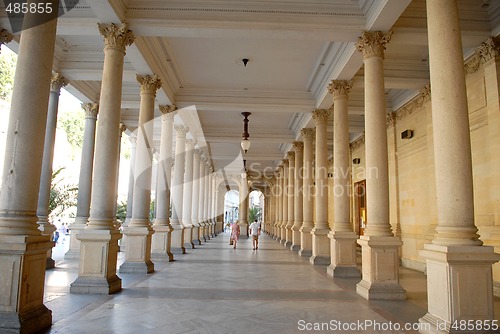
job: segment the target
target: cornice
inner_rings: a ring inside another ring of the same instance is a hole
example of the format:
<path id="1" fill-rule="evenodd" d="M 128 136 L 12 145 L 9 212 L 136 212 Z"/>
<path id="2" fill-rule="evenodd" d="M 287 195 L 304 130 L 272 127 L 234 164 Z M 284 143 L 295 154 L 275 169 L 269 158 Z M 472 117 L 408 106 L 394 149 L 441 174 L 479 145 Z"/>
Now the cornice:
<path id="1" fill-rule="evenodd" d="M 483 42 L 480 46 L 476 48 L 474 54 L 465 61 L 464 67 L 466 75 L 470 75 L 478 71 L 485 64 L 491 60 L 500 57 L 500 36 L 495 37 L 490 37 L 487 41 Z"/>
<path id="2" fill-rule="evenodd" d="M 353 151 L 364 145 L 365 141 L 365 135 L 364 133 L 352 142 L 350 144 L 351 151 Z"/>

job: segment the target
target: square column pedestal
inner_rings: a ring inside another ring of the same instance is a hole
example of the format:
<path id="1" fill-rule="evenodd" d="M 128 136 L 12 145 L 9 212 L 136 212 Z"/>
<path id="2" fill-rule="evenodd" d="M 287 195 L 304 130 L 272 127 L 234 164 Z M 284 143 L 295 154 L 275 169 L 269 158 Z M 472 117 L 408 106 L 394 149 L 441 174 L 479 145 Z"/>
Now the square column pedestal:
<path id="1" fill-rule="evenodd" d="M 290 249 L 293 251 L 299 251 L 301 247 L 301 238 L 300 227 L 294 225 L 293 227 L 292 225 L 292 243 Z"/>
<path id="2" fill-rule="evenodd" d="M 175 254 L 185 254 L 186 252 L 184 245 L 184 226 L 177 224 L 172 225 L 173 229 L 171 233 L 171 252 Z"/>
<path id="3" fill-rule="evenodd" d="M 333 232 L 333 231 L 328 234 L 330 241 L 331 264 L 327 269 L 327 274 L 333 277 L 343 277 L 348 278 L 361 277 L 361 273 L 356 264 L 356 246 L 357 234 L 353 232 Z"/>
<path id="4" fill-rule="evenodd" d="M 487 332 L 484 327 L 487 322 L 491 325 L 494 318 L 493 307 L 492 264 L 500 260 L 500 255 L 495 253 L 492 247 L 486 246 L 443 246 L 431 244 L 425 244 L 424 249 L 419 252 L 426 260 L 427 269 L 428 313 L 419 319 L 421 327 L 420 333 L 454 333 L 463 331 L 464 327 L 460 327 L 461 323 L 468 326 L 469 322 L 474 324 L 473 328 L 466 328 L 469 333 L 480 333 Z M 475 326 L 481 324 L 481 328 Z"/>
<path id="5" fill-rule="evenodd" d="M 52 318 L 52 312 L 43 304 L 47 253 L 54 245 L 49 236 L 29 236 L 1 235 L 0 241 L 0 333 L 34 333 L 40 330 L 51 326 Z"/>
<path id="6" fill-rule="evenodd" d="M 192 236 L 193 240 L 192 240 L 195 245 L 201 245 L 202 243 L 199 236 L 199 225 L 193 225 L 192 228 Z"/>
<path id="7" fill-rule="evenodd" d="M 312 254 L 310 258 L 310 263 L 316 265 L 329 265 L 331 260 L 330 259 L 330 241 L 328 237 L 330 230 L 328 229 L 319 229 L 313 228 L 310 233 L 312 237 Z"/>
<path id="8" fill-rule="evenodd" d="M 127 245 L 125 255 L 125 262 L 120 267 L 119 272 L 124 273 L 136 273 L 147 274 L 154 271 L 154 264 L 151 260 L 151 244 L 152 236 L 154 232 L 152 228 L 149 225 L 144 227 L 142 226 L 127 227 L 124 233 L 127 237 Z"/>
<path id="9" fill-rule="evenodd" d="M 192 225 L 187 225 L 185 226 L 184 227 L 184 233 L 183 242 L 184 248 L 190 249 L 194 249 L 195 247 L 195 245 L 192 240 L 193 240 L 192 234 L 193 228 L 192 230 Z"/>
<path id="10" fill-rule="evenodd" d="M 70 292 L 77 294 L 111 294 L 121 290 L 121 279 L 116 275 L 117 259 L 119 248 L 118 241 L 121 237 L 121 233 L 117 230 L 84 230 L 77 234 L 77 239 L 80 240 L 80 261 L 78 278 L 70 285 Z"/>
<path id="11" fill-rule="evenodd" d="M 168 257 L 169 262 L 174 261 L 174 257 L 170 250 L 171 246 L 171 231 L 173 230 L 170 226 L 166 225 L 162 226 L 156 226 L 152 225 L 155 232 L 152 237 L 152 256 L 155 258 L 163 258 Z"/>
<path id="12" fill-rule="evenodd" d="M 302 227 L 298 230 L 300 231 L 300 235 L 301 241 L 300 240 L 301 247 L 298 253 L 300 256 L 305 257 L 311 257 L 312 255 L 312 234 L 311 236 L 312 227 Z"/>
<path id="13" fill-rule="evenodd" d="M 399 285 L 399 258 L 398 249 L 402 246 L 402 242 L 398 237 L 382 236 L 361 236 L 357 242 L 362 248 L 362 280 L 356 285 L 356 292 L 367 300 L 406 300 L 406 291 Z"/>
<path id="14" fill-rule="evenodd" d="M 80 255 L 80 242 L 76 237 L 76 235 L 85 229 L 86 225 L 84 224 L 79 224 L 75 223 L 71 224 L 70 235 L 70 245 L 69 250 L 65 253 L 64 258 L 67 259 L 78 259 Z"/>

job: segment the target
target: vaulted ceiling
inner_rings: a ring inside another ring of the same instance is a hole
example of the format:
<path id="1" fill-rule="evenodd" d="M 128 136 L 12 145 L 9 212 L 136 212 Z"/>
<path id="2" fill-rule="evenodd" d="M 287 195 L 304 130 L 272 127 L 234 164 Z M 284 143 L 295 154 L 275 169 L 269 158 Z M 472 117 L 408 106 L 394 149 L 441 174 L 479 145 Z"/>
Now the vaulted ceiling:
<path id="1" fill-rule="evenodd" d="M 122 122 L 132 130 L 137 127 L 140 97 L 136 74 L 158 74 L 163 84 L 157 96 L 157 104 L 175 104 L 180 108 L 195 106 L 196 113 L 179 113 L 175 121 L 190 126 L 193 136 L 200 140 L 202 147 L 211 158 L 216 170 L 229 165 L 240 153 L 240 144 L 243 125 L 241 112 L 251 112 L 249 129 L 252 145 L 245 158 L 255 171 L 272 171 L 281 161 L 295 140 L 301 140 L 300 129 L 313 126 L 311 111 L 316 108 L 329 108 L 333 102 L 326 89 L 332 79 L 354 80 L 349 103 L 349 117 L 351 141 L 364 132 L 364 104 L 363 61 L 360 53 L 355 50 L 355 43 L 363 31 L 394 31 L 387 48 L 384 66 L 387 110 L 394 111 L 418 93 L 429 81 L 425 0 L 419 0 L 109 0 L 80 0 L 77 6 L 59 19 L 54 69 L 70 80 L 67 90 L 84 102 L 98 102 L 104 55 L 102 38 L 97 29 L 97 22 L 105 23 L 126 21 L 136 37 L 134 44 L 127 48 L 122 101 Z M 482 0 L 458 0 L 460 12 L 465 57 L 489 37 L 500 33 L 500 1 Z M 242 166 L 233 163 L 225 172 L 240 173 Z M 156 120 L 155 144 L 159 147 L 160 123 Z M 331 149 L 333 128 L 330 124 L 329 133 Z M 1 22 L 4 27 L 9 27 L 5 16 Z M 246 67 L 242 62 L 243 58 L 250 59 Z"/>

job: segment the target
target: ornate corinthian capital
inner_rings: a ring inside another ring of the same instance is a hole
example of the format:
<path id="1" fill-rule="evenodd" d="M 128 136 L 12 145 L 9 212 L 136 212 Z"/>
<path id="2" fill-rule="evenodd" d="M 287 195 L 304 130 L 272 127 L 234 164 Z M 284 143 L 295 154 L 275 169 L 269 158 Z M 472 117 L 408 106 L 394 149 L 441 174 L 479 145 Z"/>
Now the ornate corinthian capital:
<path id="1" fill-rule="evenodd" d="M 60 89 L 68 84 L 68 80 L 65 78 L 59 73 L 56 73 L 52 76 L 51 81 L 51 90 L 55 92 L 60 92 Z"/>
<path id="2" fill-rule="evenodd" d="M 293 142 L 293 147 L 295 151 L 295 152 L 299 152 L 303 150 L 304 146 L 304 143 L 299 141 L 295 141 L 297 142 Z"/>
<path id="3" fill-rule="evenodd" d="M 330 110 L 324 109 L 316 109 L 312 112 L 313 118 L 316 122 L 317 123 L 327 122 L 329 118 L 331 113 Z"/>
<path id="4" fill-rule="evenodd" d="M 365 59 L 376 56 L 379 57 L 384 58 L 384 53 L 387 43 L 391 40 L 392 31 L 389 31 L 386 35 L 379 31 L 373 32 L 363 32 L 362 36 L 358 38 L 358 41 L 356 45 L 357 50 L 362 53 Z"/>
<path id="5" fill-rule="evenodd" d="M 162 84 L 160 78 L 156 75 L 137 75 L 136 77 L 138 82 L 139 82 L 141 89 L 141 94 L 149 94 L 157 96 L 156 95 L 156 91 L 160 88 Z"/>
<path id="6" fill-rule="evenodd" d="M 0 46 L 7 43 L 11 42 L 13 38 L 13 35 L 8 32 L 7 30 L 2 28 L 1 30 L 0 28 Z"/>
<path id="7" fill-rule="evenodd" d="M 175 105 L 159 105 L 159 109 L 162 114 L 162 121 L 167 121 L 165 120 L 169 119 L 173 120 L 174 117 L 177 109 Z"/>
<path id="8" fill-rule="evenodd" d="M 287 158 L 289 161 L 291 163 L 295 161 L 295 152 L 293 151 L 289 151 L 287 154 Z"/>
<path id="9" fill-rule="evenodd" d="M 184 137 L 189 132 L 189 128 L 185 126 L 181 125 L 174 125 L 174 127 L 176 131 L 178 137 Z"/>
<path id="10" fill-rule="evenodd" d="M 128 26 L 125 22 L 118 26 L 113 23 L 107 24 L 98 23 L 98 28 L 100 33 L 104 38 L 105 46 L 105 50 L 109 48 L 117 49 L 125 53 L 126 46 L 131 45 L 134 41 L 135 37 L 132 31 L 128 29 Z"/>
<path id="11" fill-rule="evenodd" d="M 340 80 L 332 80 L 328 87 L 329 92 L 332 94 L 334 99 L 339 97 L 343 97 L 345 96 L 347 98 L 349 94 L 352 87 L 352 81 Z"/>
<path id="12" fill-rule="evenodd" d="M 313 141 L 315 140 L 315 136 L 316 132 L 315 128 L 303 128 L 301 131 L 301 133 L 304 139 L 304 141 Z"/>
<path id="13" fill-rule="evenodd" d="M 99 109 L 99 105 L 96 103 L 82 103 L 81 106 L 85 113 L 85 117 L 87 118 L 91 118 L 96 119 L 98 114 Z"/>

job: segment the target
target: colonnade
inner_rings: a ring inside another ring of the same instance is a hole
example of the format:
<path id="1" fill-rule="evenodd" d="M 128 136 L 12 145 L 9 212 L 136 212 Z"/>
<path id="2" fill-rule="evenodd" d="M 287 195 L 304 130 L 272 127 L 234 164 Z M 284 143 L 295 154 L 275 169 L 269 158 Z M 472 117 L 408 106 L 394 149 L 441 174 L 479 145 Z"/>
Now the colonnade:
<path id="1" fill-rule="evenodd" d="M 55 266 L 50 254 L 54 243 L 51 238 L 55 228 L 48 219 L 48 201 L 50 188 L 59 92 L 68 82 L 61 73 L 51 74 L 57 21 L 55 17 L 48 22 L 23 31 L 20 43 L 6 150 L 0 206 L 0 270 L 15 273 L 9 281 L 2 278 L 1 288 L 7 292 L 0 297 L 0 329 L 20 329 L 24 332 L 32 332 L 51 326 L 51 312 L 43 304 L 45 269 Z M 120 245 L 125 251 L 125 260 L 118 270 L 124 273 L 149 273 L 154 271 L 153 259 L 165 258 L 173 262 L 175 253 L 185 253 L 187 248 L 193 248 L 218 234 L 223 224 L 216 224 L 215 178 L 210 160 L 196 143 L 196 138 L 187 138 L 189 128 L 177 122 L 174 129 L 174 117 L 178 112 L 174 105 L 160 105 L 162 124 L 157 179 L 152 181 L 153 141 L 153 122 L 156 92 L 162 86 L 158 75 L 141 75 L 136 76 L 141 98 L 138 128 L 130 137 L 132 152 L 126 222 L 122 226 L 124 242 Z M 70 246 L 65 258 L 79 260 L 78 278 L 70 285 L 70 292 L 78 294 L 109 294 L 121 290 L 121 280 L 117 273 L 118 242 L 122 237 L 116 219 L 116 206 L 121 134 L 125 128 L 121 122 L 121 99 L 124 58 L 127 47 L 134 42 L 134 33 L 124 24 L 99 24 L 99 30 L 104 39 L 104 62 L 100 101 L 82 104 L 85 114 L 85 128 L 78 191 L 77 216 L 71 227 Z M 156 183 L 156 217 L 152 225 L 149 220 L 152 182 Z M 2 28 L 0 36 L 0 44 L 11 42 L 13 36 Z M 172 149 L 174 134 L 176 138 L 175 155 Z"/>
<path id="2" fill-rule="evenodd" d="M 296 161 L 294 178 L 287 177 L 287 164 L 285 159 L 271 181 L 274 190 L 267 196 L 272 207 L 264 228 L 268 234 L 281 241 L 298 230 L 301 238 L 292 237 L 292 251 L 309 258 L 312 264 L 328 264 L 327 273 L 333 277 L 362 277 L 355 289 L 359 295 L 369 300 L 406 300 L 406 292 L 399 283 L 399 249 L 403 242 L 392 231 L 389 219 L 389 189 L 387 127 L 383 68 L 385 47 L 390 40 L 392 33 L 363 32 L 356 46 L 364 59 L 367 228 L 363 236 L 358 237 L 354 230 L 351 214 L 351 196 L 349 135 L 347 119 L 349 94 L 353 82 L 333 79 L 328 88 L 333 97 L 333 126 L 334 130 L 333 157 L 333 222 L 327 221 L 328 199 L 325 189 L 327 170 L 326 124 L 331 121 L 328 110 L 313 110 L 312 115 L 316 127 L 301 129 L 303 143 L 293 145 Z M 427 4 L 432 95 L 432 130 L 434 138 L 438 224 L 434 238 L 421 252 L 427 263 L 428 311 L 420 320 L 427 333 L 453 332 L 452 324 L 460 319 L 493 320 L 492 264 L 500 259 L 491 247 L 482 245 L 474 221 L 471 149 L 463 57 L 457 6 L 454 0 L 428 0 Z M 291 196 L 298 205 L 297 196 L 302 202 L 302 212 L 295 210 L 292 218 L 286 204 Z M 362 267 L 360 272 L 356 264 L 356 242 L 361 248 Z M 283 222 L 294 220 L 299 223 L 290 226 Z M 303 160 L 297 163 L 299 156 L 303 147 Z M 296 189 L 287 193 L 286 188 Z M 470 305 L 481 305 L 477 309 Z"/>
<path id="3" fill-rule="evenodd" d="M 393 234 L 389 220 L 389 191 L 384 79 L 383 68 L 385 46 L 390 40 L 390 33 L 364 32 L 356 45 L 364 60 L 365 85 L 367 215 L 368 223 L 364 236 L 356 238 L 349 211 L 349 140 L 347 126 L 348 98 L 351 85 L 349 81 L 335 80 L 328 86 L 333 98 L 334 148 L 334 186 L 344 190 L 334 194 L 334 222 L 328 222 L 327 126 L 332 110 L 318 109 L 312 112 L 316 127 L 301 129 L 303 142 L 296 142 L 272 180 L 273 190 L 268 196 L 264 230 L 292 250 L 310 259 L 311 264 L 328 265 L 327 273 L 333 277 L 362 277 L 355 290 L 366 299 L 401 300 L 407 297 L 399 282 L 399 263 L 398 250 L 403 242 Z M 420 321 L 433 326 L 435 334 L 439 323 L 451 324 L 460 319 L 493 319 L 491 265 L 500 259 L 492 247 L 482 246 L 474 221 L 471 152 L 462 47 L 456 0 L 427 0 L 433 123 L 438 221 L 435 238 L 421 251 L 427 262 L 428 312 Z M 22 32 L 9 123 L 0 197 L 0 272 L 14 273 L 0 283 L 0 327 L 31 332 L 51 325 L 51 312 L 43 303 L 45 268 L 50 265 L 50 252 L 54 244 L 50 237 L 52 228 L 46 221 L 47 176 L 51 172 L 49 163 L 53 141 L 53 120 L 57 112 L 57 96 L 64 83 L 63 74 L 52 74 L 57 17 Z M 216 180 L 210 160 L 197 146 L 186 125 L 174 124 L 175 106 L 158 106 L 163 115 L 158 179 L 152 180 L 152 121 L 155 108 L 155 95 L 162 83 L 154 74 L 137 76 L 141 92 L 139 127 L 135 136 L 133 176 L 130 183 L 127 224 L 123 225 L 125 260 L 119 272 L 149 273 L 154 270 L 153 257 L 163 256 L 170 260 L 216 235 L 220 229 L 216 227 Z M 121 280 L 117 273 L 118 241 L 122 236 L 116 225 L 116 201 L 121 130 L 121 99 L 124 58 L 127 47 L 134 42 L 134 33 L 124 24 L 99 24 L 99 30 L 104 38 L 104 62 L 100 101 L 84 106 L 87 113 L 82 165 L 80 176 L 77 222 L 73 229 L 69 257 L 79 258 L 78 278 L 70 285 L 71 294 L 109 294 L 121 290 Z M 247 225 L 248 182 L 244 177 L 240 194 L 243 203 L 240 223 L 244 232 Z M 157 217 L 152 226 L 148 220 L 152 181 L 157 184 Z M 356 243 L 361 246 L 362 267 L 361 274 L 356 265 Z M 2 29 L 0 43 L 7 43 L 12 37 Z M 172 151 L 174 128 L 176 139 L 175 155 Z M 96 128 L 97 109 L 99 120 Z"/>

